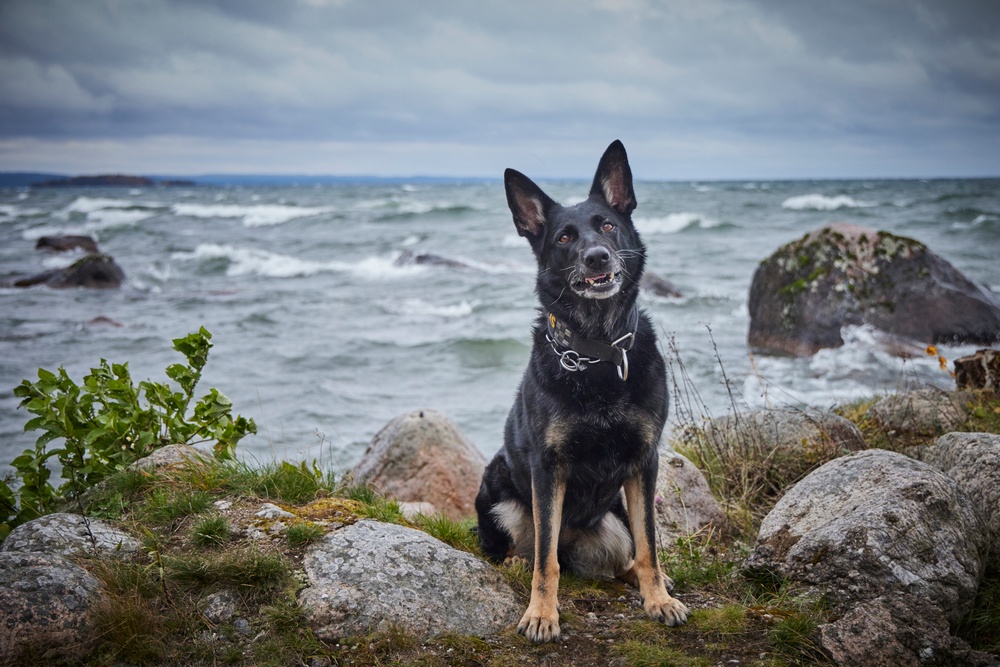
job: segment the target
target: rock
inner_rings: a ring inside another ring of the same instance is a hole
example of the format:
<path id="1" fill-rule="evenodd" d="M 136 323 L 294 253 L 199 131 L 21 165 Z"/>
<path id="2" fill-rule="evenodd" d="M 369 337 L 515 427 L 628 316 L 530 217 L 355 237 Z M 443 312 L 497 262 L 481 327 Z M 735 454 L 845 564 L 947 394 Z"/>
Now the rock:
<path id="1" fill-rule="evenodd" d="M 54 288 L 62 288 L 81 287 L 97 289 L 108 289 L 121 287 L 125 280 L 125 273 L 110 255 L 100 254 L 91 254 L 80 259 L 68 267 L 47 271 L 36 275 L 18 279 L 12 282 L 9 286 L 16 287 L 28 287 L 38 285 L 44 285 Z"/>
<path id="2" fill-rule="evenodd" d="M 281 508 L 271 503 L 263 503 L 255 514 L 255 516 L 265 519 L 294 518 L 296 515 Z"/>
<path id="3" fill-rule="evenodd" d="M 431 516 L 438 513 L 437 509 L 432 503 L 424 502 L 400 502 L 399 507 L 401 512 L 406 519 L 413 520 L 418 516 Z"/>
<path id="4" fill-rule="evenodd" d="M 918 458 L 940 470 L 954 480 L 970 499 L 987 528 L 990 536 L 991 548 L 987 561 L 987 568 L 995 572 L 1000 572 L 1000 435 L 987 433 L 956 433 L 943 435 L 931 446 L 921 448 L 917 453 Z"/>
<path id="5" fill-rule="evenodd" d="M 678 538 L 692 535 L 706 530 L 723 531 L 727 525 L 726 516 L 718 502 L 712 495 L 707 482 L 701 471 L 685 457 L 666 446 L 661 446 L 654 508 L 656 513 L 657 539 L 661 548 L 667 547 Z"/>
<path id="6" fill-rule="evenodd" d="M 640 288 L 657 296 L 672 298 L 679 298 L 683 296 L 679 289 L 670 281 L 650 271 L 645 271 L 640 280 Z"/>
<path id="7" fill-rule="evenodd" d="M 36 250 L 52 252 L 66 252 L 76 249 L 80 249 L 89 254 L 99 254 L 98 246 L 95 240 L 89 236 L 77 235 L 65 235 L 63 236 L 44 236 L 39 238 L 36 242 Z"/>
<path id="8" fill-rule="evenodd" d="M 204 617 L 210 622 L 217 625 L 227 623 L 232 620 L 241 601 L 238 595 L 232 589 L 224 589 L 206 596 L 199 606 Z"/>
<path id="9" fill-rule="evenodd" d="M 948 392 L 938 389 L 928 387 L 911 391 L 895 393 L 881 398 L 870 406 L 864 416 L 869 418 L 885 432 L 891 435 L 900 434 L 934 436 L 948 432 L 963 423 L 967 417 L 965 407 L 972 398 L 965 392 Z"/>
<path id="10" fill-rule="evenodd" d="M 394 266 L 421 265 L 425 265 L 440 266 L 448 268 L 467 269 L 471 268 L 468 264 L 441 256 L 430 253 L 416 253 L 410 250 L 404 250 L 394 262 Z"/>
<path id="11" fill-rule="evenodd" d="M 101 520 L 68 513 L 57 513 L 44 516 L 25 523 L 14 529 L 0 546 L 0 552 L 40 552 L 63 555 L 87 554 L 130 558 L 138 553 L 141 547 L 140 542 L 128 534 Z"/>
<path id="12" fill-rule="evenodd" d="M 0 665 L 51 664 L 59 660 L 80 660 L 89 652 L 94 631 L 93 608 L 102 598 L 101 584 L 92 575 L 63 557 L 55 554 L 6 552 L 0 554 Z"/>
<path id="13" fill-rule="evenodd" d="M 151 454 L 132 463 L 128 468 L 132 470 L 158 470 L 166 468 L 171 468 L 189 465 L 201 465 L 201 461 L 212 456 L 186 444 L 174 444 L 157 448 Z"/>
<path id="14" fill-rule="evenodd" d="M 702 429 L 702 434 L 716 451 L 734 453 L 745 457 L 747 451 L 765 454 L 775 452 L 775 458 L 788 465 L 801 467 L 803 471 L 820 463 L 867 447 L 862 434 L 850 420 L 832 413 L 814 410 L 774 409 L 729 415 L 708 421 Z"/>
<path id="15" fill-rule="evenodd" d="M 483 636 L 495 633 L 514 623 L 520 616 L 522 604 L 498 571 L 472 555 L 452 548 L 420 531 L 396 525 L 364 520 L 329 534 L 305 553 L 303 565 L 310 585 L 299 594 L 299 601 L 316 636 L 326 641 L 400 626 L 423 638 L 446 634 Z"/>
<path id="16" fill-rule="evenodd" d="M 834 622 L 818 626 L 819 645 L 835 664 L 850 667 L 865 665 L 893 667 L 922 667 L 928 665 L 961 665 L 965 667 L 986 667 L 995 661 L 995 657 L 974 651 L 963 641 L 950 635 L 948 623 L 930 603 L 914 595 L 897 594 L 890 596 L 881 596 L 851 609 Z"/>
<path id="17" fill-rule="evenodd" d="M 753 276 L 748 303 L 750 322 L 747 342 L 757 350 L 806 357 L 822 349 L 843 346 L 842 327 L 866 325 L 925 345 L 941 343 L 989 344 L 1000 340 L 1000 300 L 986 287 L 975 283 L 920 242 L 881 231 L 841 223 L 817 230 L 778 249 L 758 266 Z"/>
<path id="18" fill-rule="evenodd" d="M 865 608 L 866 603 L 880 597 L 904 593 L 928 601 L 953 628 L 972 608 L 988 551 L 988 534 L 973 505 L 956 482 L 929 465 L 886 450 L 866 450 L 824 464 L 789 490 L 763 520 L 755 547 L 744 565 L 745 571 L 787 578 L 822 592 L 837 609 Z"/>
<path id="19" fill-rule="evenodd" d="M 475 515 L 474 502 L 485 467 L 485 460 L 481 452 L 462 435 L 454 424 L 438 412 L 423 410 L 402 415 L 392 420 L 376 434 L 353 472 L 354 481 L 370 484 L 387 496 L 402 502 L 427 502 L 433 504 L 439 512 L 454 520 Z"/>
<path id="20" fill-rule="evenodd" d="M 1000 350 L 992 349 L 982 349 L 973 354 L 954 360 L 954 365 L 957 389 L 990 390 L 996 391 L 1000 389 Z"/>

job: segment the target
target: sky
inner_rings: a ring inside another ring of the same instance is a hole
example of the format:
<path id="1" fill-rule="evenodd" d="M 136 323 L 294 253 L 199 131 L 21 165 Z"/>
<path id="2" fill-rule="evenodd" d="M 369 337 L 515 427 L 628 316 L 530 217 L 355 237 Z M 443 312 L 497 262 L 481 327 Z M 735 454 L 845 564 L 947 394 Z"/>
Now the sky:
<path id="1" fill-rule="evenodd" d="M 602 150 L 615 138 L 625 142 L 636 179 L 651 180 L 940 177 L 1000 176 L 1000 0 L 0 0 L 0 171 L 37 171 L 70 174 L 264 174 L 497 177 L 509 166 L 541 178 L 588 178 Z"/>

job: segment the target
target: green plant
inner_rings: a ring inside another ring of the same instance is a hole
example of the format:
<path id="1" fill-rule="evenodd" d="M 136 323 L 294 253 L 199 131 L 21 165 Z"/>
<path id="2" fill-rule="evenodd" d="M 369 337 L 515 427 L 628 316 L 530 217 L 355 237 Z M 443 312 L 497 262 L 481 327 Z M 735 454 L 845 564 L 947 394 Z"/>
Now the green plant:
<path id="1" fill-rule="evenodd" d="M 200 520 L 194 527 L 192 536 L 195 543 L 200 546 L 214 546 L 219 545 L 227 541 L 231 535 L 231 528 L 226 518 L 220 515 L 213 515 Z"/>
<path id="2" fill-rule="evenodd" d="M 322 526 L 312 522 L 304 522 L 290 526 L 285 533 L 285 537 L 290 546 L 297 547 L 312 543 L 322 537 L 326 531 Z"/>
<path id="3" fill-rule="evenodd" d="M 179 390 L 168 384 L 144 381 L 134 385 L 127 364 L 109 363 L 104 359 L 77 385 L 61 366 L 56 372 L 39 369 L 37 382 L 25 380 L 13 391 L 27 411 L 35 416 L 25 424 L 25 431 L 42 431 L 33 448 L 26 450 L 11 462 L 21 483 L 16 489 L 6 480 L 0 480 L 0 536 L 25 521 L 53 511 L 64 500 L 79 497 L 83 492 L 161 446 L 212 440 L 218 458 L 231 458 L 238 441 L 257 429 L 252 419 L 232 415 L 232 402 L 215 388 L 192 404 L 211 346 L 211 334 L 202 327 L 198 332 L 173 340 L 173 347 L 185 357 L 187 364 L 171 364 L 165 371 L 169 379 L 179 385 Z M 61 466 L 63 482 L 58 488 L 49 483 L 51 472 L 47 464 L 55 458 Z M 61 441 L 57 447 L 48 448 L 55 441 Z"/>

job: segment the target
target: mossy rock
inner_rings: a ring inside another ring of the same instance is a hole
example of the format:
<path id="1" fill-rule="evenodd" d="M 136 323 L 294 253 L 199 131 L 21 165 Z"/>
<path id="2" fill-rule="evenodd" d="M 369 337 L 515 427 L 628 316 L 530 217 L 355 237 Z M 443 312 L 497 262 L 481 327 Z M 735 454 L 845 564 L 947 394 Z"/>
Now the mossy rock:
<path id="1" fill-rule="evenodd" d="M 837 224 L 819 229 L 779 248 L 758 266 L 752 281 L 748 303 L 750 318 L 748 343 L 762 352 L 807 356 L 825 348 L 843 346 L 842 327 L 867 325 L 910 343 L 911 353 L 918 353 L 922 346 L 942 343 L 989 344 L 1000 340 L 1000 300 L 987 288 L 970 279 L 919 241 L 853 225 Z"/>

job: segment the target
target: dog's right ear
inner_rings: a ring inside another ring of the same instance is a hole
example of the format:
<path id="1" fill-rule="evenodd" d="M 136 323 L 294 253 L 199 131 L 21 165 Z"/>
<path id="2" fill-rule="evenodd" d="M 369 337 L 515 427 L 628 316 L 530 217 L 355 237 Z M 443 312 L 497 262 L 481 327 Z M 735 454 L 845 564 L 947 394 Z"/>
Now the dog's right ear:
<path id="1" fill-rule="evenodd" d="M 532 181 L 520 172 L 507 168 L 504 175 L 505 187 L 509 207 L 513 215 L 513 219 L 519 235 L 526 237 L 533 242 L 542 236 L 547 215 L 555 203 Z"/>

